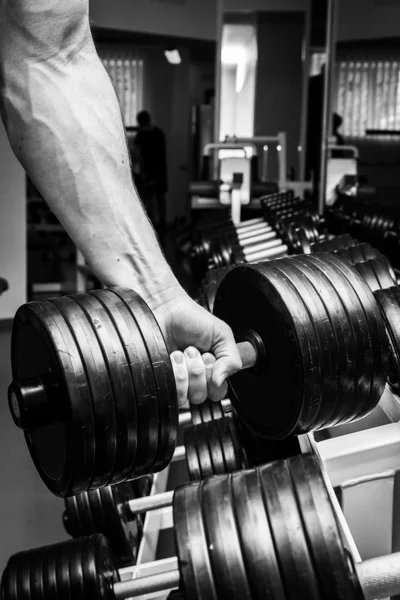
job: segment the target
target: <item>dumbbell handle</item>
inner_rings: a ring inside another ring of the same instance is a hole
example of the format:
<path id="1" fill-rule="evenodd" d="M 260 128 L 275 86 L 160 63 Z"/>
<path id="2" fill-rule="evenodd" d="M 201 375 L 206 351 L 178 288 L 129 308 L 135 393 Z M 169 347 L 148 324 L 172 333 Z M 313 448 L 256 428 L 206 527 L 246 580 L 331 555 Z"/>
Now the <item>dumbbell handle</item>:
<path id="1" fill-rule="evenodd" d="M 371 559 L 362 562 L 355 565 L 358 577 L 364 594 L 365 600 L 379 600 L 400 594 L 400 552 L 398 552 L 387 556 Z M 117 600 L 123 600 L 127 598 L 132 598 L 149 595 L 153 592 L 178 588 L 180 583 L 180 573 L 178 569 L 173 568 L 169 571 L 149 576 L 133 578 L 127 581 L 116 583 L 114 586 L 114 593 Z M 139 566 L 136 570 L 140 570 Z"/>

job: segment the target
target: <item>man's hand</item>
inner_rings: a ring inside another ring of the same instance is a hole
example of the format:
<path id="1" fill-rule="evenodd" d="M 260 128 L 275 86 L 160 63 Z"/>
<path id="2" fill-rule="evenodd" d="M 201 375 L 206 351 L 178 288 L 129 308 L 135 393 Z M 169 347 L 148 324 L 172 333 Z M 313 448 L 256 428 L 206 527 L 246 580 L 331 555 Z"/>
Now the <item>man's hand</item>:
<path id="1" fill-rule="evenodd" d="M 227 389 L 226 379 L 240 369 L 242 365 L 232 331 L 226 323 L 213 316 L 186 295 L 179 295 L 176 299 L 170 300 L 153 311 L 164 333 L 171 356 L 177 386 L 179 406 L 183 406 L 188 398 L 191 403 L 200 404 L 208 397 L 214 401 L 219 401 L 226 397 Z"/>

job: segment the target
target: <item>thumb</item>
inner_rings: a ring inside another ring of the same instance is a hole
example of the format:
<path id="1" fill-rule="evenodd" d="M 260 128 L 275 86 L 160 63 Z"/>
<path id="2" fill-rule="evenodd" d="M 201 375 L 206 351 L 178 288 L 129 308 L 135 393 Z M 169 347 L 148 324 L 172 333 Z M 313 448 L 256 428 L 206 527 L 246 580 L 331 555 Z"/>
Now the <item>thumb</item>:
<path id="1" fill-rule="evenodd" d="M 214 354 L 217 360 L 214 365 L 212 375 L 212 381 L 215 386 L 220 387 L 226 379 L 241 369 L 242 365 L 242 362 L 231 330 L 228 327 L 220 343 L 219 342 L 214 350 Z"/>

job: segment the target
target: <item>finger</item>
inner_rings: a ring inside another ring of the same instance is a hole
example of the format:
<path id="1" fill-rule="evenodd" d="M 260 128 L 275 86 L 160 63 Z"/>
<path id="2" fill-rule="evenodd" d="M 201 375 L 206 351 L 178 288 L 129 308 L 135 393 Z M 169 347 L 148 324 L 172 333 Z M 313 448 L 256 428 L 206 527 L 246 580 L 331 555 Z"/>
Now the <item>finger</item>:
<path id="1" fill-rule="evenodd" d="M 215 356 L 210 353 L 206 353 L 202 355 L 202 358 L 206 368 L 206 373 L 208 394 L 208 398 L 213 401 L 218 402 L 226 397 L 227 389 L 227 383 L 225 382 L 219 387 L 216 386 L 213 381 L 212 378 L 213 369 L 216 362 Z"/>
<path id="2" fill-rule="evenodd" d="M 190 403 L 199 404 L 205 401 L 207 397 L 207 386 L 206 369 L 200 353 L 196 348 L 191 346 L 186 348 L 184 352 L 187 368 L 189 375 L 189 386 L 188 397 Z"/>
<path id="3" fill-rule="evenodd" d="M 176 385 L 178 401 L 178 406 L 182 407 L 186 403 L 188 398 L 189 380 L 189 376 L 185 358 L 184 354 L 180 351 L 176 351 L 171 354 L 171 361 L 174 373 Z"/>
<path id="4" fill-rule="evenodd" d="M 242 363 L 232 331 L 229 326 L 223 325 L 219 333 L 220 339 L 213 351 L 217 359 L 213 369 L 212 380 L 215 385 L 219 388 L 227 378 L 241 369 Z"/>

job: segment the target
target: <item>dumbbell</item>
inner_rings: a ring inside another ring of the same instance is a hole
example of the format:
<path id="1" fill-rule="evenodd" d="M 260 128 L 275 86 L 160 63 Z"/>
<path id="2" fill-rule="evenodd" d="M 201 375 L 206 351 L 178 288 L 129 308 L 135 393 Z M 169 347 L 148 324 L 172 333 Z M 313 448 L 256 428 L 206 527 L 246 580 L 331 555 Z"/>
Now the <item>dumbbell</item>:
<path id="1" fill-rule="evenodd" d="M 225 241 L 229 246 L 236 245 L 243 249 L 255 244 L 266 242 L 273 240 L 277 237 L 276 233 L 266 222 L 237 230 L 234 226 L 227 228 L 214 228 L 211 232 L 201 233 L 201 235 L 194 237 L 194 242 L 191 253 L 191 259 L 193 271 L 197 273 L 204 273 L 207 269 L 209 260 L 212 255 L 214 249 L 218 247 L 219 238 L 223 237 Z"/>
<path id="2" fill-rule="evenodd" d="M 100 489 L 87 492 L 65 499 L 65 509 L 63 515 L 63 523 L 67 533 L 74 538 L 84 537 L 96 533 L 101 533 L 107 537 L 119 568 L 123 567 L 134 563 L 142 534 L 143 523 L 141 515 L 133 514 L 129 509 L 129 502 L 138 497 L 145 496 L 150 493 L 151 485 L 151 478 L 146 477 L 133 482 L 126 482 L 112 486 L 106 486 Z"/>
<path id="3" fill-rule="evenodd" d="M 376 300 L 382 313 L 384 320 L 389 341 L 390 353 L 390 363 L 389 380 L 399 386 L 400 380 L 400 289 L 398 285 L 384 289 L 375 291 L 374 294 Z"/>
<path id="4" fill-rule="evenodd" d="M 9 405 L 15 422 L 22 429 L 38 472 L 49 489 L 59 496 L 66 496 L 160 471 L 171 461 L 176 446 L 178 411 L 174 375 L 166 345 L 154 316 L 141 298 L 131 290 L 114 288 L 27 304 L 19 309 L 14 320 L 12 339 L 12 369 L 14 380 L 9 389 Z M 331 254 L 293 257 L 256 265 L 242 265 L 230 271 L 219 286 L 213 312 L 232 327 L 244 368 L 230 379 L 230 400 L 238 416 L 256 433 L 272 441 L 361 418 L 376 407 L 385 386 L 389 351 L 384 322 L 372 293 L 357 271 Z"/>
<path id="5" fill-rule="evenodd" d="M 169 499 L 173 504 L 176 556 L 159 563 L 152 563 L 146 575 L 146 565 L 134 566 L 129 573 L 129 579 L 121 581 L 109 544 L 104 536 L 97 535 L 16 554 L 10 558 L 2 577 L 1 590 L 3 600 L 39 600 L 57 598 L 112 600 L 141 597 L 176 588 L 186 600 L 203 600 L 225 598 L 236 600 L 268 598 L 306 598 L 313 600 L 324 598 L 354 598 L 374 600 L 400 594 L 400 552 L 356 563 L 344 544 L 338 520 L 317 458 L 309 454 L 228 475 L 219 476 L 179 487 Z"/>

